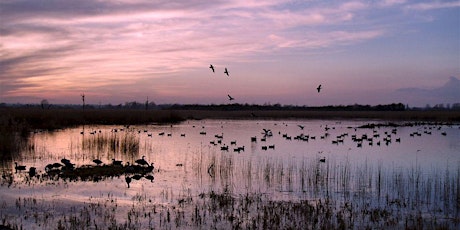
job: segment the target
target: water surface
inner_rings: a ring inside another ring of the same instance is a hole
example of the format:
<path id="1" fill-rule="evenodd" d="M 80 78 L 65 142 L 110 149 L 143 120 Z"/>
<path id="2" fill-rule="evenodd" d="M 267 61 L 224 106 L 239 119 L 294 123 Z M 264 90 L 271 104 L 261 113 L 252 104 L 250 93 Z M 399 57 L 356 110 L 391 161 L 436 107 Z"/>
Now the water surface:
<path id="1" fill-rule="evenodd" d="M 408 182 L 412 176 L 424 178 L 434 184 L 424 184 L 425 188 L 430 188 L 429 194 L 425 194 L 426 200 L 434 203 L 438 198 L 435 193 L 436 181 L 450 182 L 452 175 L 459 174 L 460 156 L 460 126 L 431 124 L 395 127 L 385 126 L 378 128 L 358 128 L 368 123 L 387 124 L 381 121 L 266 120 L 200 120 L 171 125 L 115 126 L 85 126 L 55 131 L 36 131 L 31 135 L 29 146 L 10 162 L 3 162 L 1 171 L 11 173 L 13 180 L 9 181 L 4 178 L 0 191 L 5 212 L 22 214 L 13 203 L 19 198 L 32 198 L 44 202 L 43 207 L 47 209 L 57 206 L 65 210 L 66 204 L 82 204 L 95 202 L 99 199 L 115 201 L 121 207 L 129 207 L 139 197 L 156 204 L 175 204 L 185 197 L 197 197 L 204 193 L 228 191 L 235 196 L 254 193 L 261 194 L 273 200 L 315 200 L 326 196 L 344 202 L 355 194 L 375 197 L 371 203 L 378 207 L 382 196 L 408 197 L 418 192 L 414 184 L 398 185 L 398 175 L 407 175 Z M 124 176 L 104 178 L 96 182 L 79 180 L 71 181 L 41 177 L 30 177 L 27 171 L 15 171 L 14 162 L 27 167 L 37 167 L 37 175 L 46 175 L 45 165 L 67 158 L 78 167 L 94 167 L 92 160 L 97 158 L 109 166 L 113 159 L 132 164 L 143 155 L 148 162 L 154 162 L 153 182 L 144 178 L 133 180 L 128 188 Z M 451 190 L 459 185 L 454 176 Z M 445 211 L 456 208 L 452 203 Z M 428 204 L 426 210 L 433 209 Z M 270 130 L 269 135 L 263 130 Z"/>

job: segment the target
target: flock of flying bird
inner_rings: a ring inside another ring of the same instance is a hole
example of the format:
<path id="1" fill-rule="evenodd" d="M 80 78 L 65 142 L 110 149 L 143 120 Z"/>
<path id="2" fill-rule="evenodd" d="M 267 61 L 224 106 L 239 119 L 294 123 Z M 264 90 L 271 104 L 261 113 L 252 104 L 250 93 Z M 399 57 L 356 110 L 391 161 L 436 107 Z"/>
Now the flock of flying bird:
<path id="1" fill-rule="evenodd" d="M 320 84 L 316 89 L 319 94 L 322 88 L 322 85 Z M 214 74 L 215 72 L 215 68 L 211 63 L 209 67 L 211 69 Z M 227 96 L 228 96 L 229 101 L 235 100 L 235 98 L 228 94 Z M 224 73 L 225 74 L 229 77 L 229 73 L 227 68 L 225 68 Z"/>

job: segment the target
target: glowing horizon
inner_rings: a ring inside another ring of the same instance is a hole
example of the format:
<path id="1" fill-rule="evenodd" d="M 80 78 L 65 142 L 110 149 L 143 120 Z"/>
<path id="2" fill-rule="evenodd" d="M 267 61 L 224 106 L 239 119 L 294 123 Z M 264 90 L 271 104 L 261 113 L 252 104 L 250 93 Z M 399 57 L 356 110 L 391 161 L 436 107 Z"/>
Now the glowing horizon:
<path id="1" fill-rule="evenodd" d="M 459 103 L 460 93 L 416 98 L 394 93 L 403 88 L 435 89 L 444 85 L 451 76 L 460 77 L 460 26 L 459 17 L 460 1 L 421 1 L 391 0 L 370 2 L 366 1 L 294 1 L 237 1 L 211 2 L 198 0 L 188 1 L 96 1 L 84 0 L 71 2 L 55 0 L 45 1 L 1 1 L 0 46 L 0 102 L 15 103 L 39 103 L 43 98 L 54 104 L 77 104 L 81 102 L 80 94 L 85 93 L 88 104 L 118 104 L 130 101 L 143 101 L 147 98 L 156 103 L 200 103 L 228 103 L 227 93 L 236 98 L 235 103 L 273 103 L 304 105 L 372 104 L 405 103 L 413 105 L 424 105 L 428 103 Z M 315 89 L 320 83 L 324 90 L 319 95 Z M 230 70 L 229 78 L 222 72 L 226 66 Z M 217 68 L 215 74 L 208 68 L 211 63 Z"/>

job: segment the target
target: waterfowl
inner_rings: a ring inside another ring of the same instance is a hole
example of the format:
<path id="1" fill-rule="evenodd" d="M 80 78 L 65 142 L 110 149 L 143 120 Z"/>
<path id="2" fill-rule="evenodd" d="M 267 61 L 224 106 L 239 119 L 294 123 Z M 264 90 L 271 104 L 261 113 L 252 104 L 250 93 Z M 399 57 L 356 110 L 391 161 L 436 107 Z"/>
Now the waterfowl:
<path id="1" fill-rule="evenodd" d="M 229 75 L 229 73 L 226 67 L 224 72 L 228 77 Z"/>
<path id="2" fill-rule="evenodd" d="M 67 158 L 63 158 L 62 160 L 61 158 L 61 163 L 66 164 L 64 165 L 69 164 L 71 163 L 70 160 L 66 159 Z"/>
<path id="3" fill-rule="evenodd" d="M 322 86 L 322 85 L 321 84 L 316 88 L 318 92 L 319 94 Z"/>
<path id="4" fill-rule="evenodd" d="M 93 161 L 95 164 L 99 166 L 99 165 L 103 163 L 102 161 L 98 159 L 94 159 Z"/>
<path id="5" fill-rule="evenodd" d="M 130 188 L 130 184 L 132 180 L 131 177 L 127 176 L 126 178 L 125 176 L 125 180 L 127 184 L 128 188 Z"/>
<path id="6" fill-rule="evenodd" d="M 144 165 L 142 166 L 147 165 L 148 166 L 149 165 L 147 161 L 144 159 L 146 157 L 144 156 L 143 155 L 141 159 L 137 159 L 135 162 L 140 165 Z"/>
<path id="7" fill-rule="evenodd" d="M 154 179 L 154 176 L 152 175 L 147 175 L 143 177 L 151 181 L 152 183 Z"/>
<path id="8" fill-rule="evenodd" d="M 30 167 L 29 170 L 29 175 L 30 177 L 34 177 L 36 174 L 36 168 L 34 167 Z"/>
<path id="9" fill-rule="evenodd" d="M 143 176 L 139 174 L 136 174 L 132 176 L 132 179 L 139 180 L 143 177 Z"/>
<path id="10" fill-rule="evenodd" d="M 215 70 L 214 67 L 211 63 L 209 67 L 213 72 L 214 74 Z"/>
<path id="11" fill-rule="evenodd" d="M 153 162 L 147 167 L 146 167 L 145 171 L 148 172 L 150 172 L 154 170 L 154 163 Z"/>
<path id="12" fill-rule="evenodd" d="M 22 165 L 18 165 L 17 161 L 16 163 L 15 161 L 15 168 L 16 172 L 24 170 L 26 170 L 26 166 Z"/>
<path id="13" fill-rule="evenodd" d="M 130 162 L 127 162 L 125 168 L 125 173 L 134 173 L 135 171 L 134 167 L 131 165 L 130 166 Z"/>
<path id="14" fill-rule="evenodd" d="M 117 160 L 113 159 L 112 160 L 112 165 L 117 165 L 121 166 L 122 165 L 122 161 Z"/>
<path id="15" fill-rule="evenodd" d="M 230 101 L 235 99 L 231 96 L 229 94 L 228 97 Z"/>

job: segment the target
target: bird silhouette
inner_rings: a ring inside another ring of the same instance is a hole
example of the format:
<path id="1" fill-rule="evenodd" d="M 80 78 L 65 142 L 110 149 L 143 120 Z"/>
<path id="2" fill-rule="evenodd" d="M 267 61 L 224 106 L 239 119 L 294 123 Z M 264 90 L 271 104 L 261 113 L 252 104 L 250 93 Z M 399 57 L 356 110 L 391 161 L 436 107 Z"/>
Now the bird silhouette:
<path id="1" fill-rule="evenodd" d="M 264 127 L 263 131 L 265 132 L 261 133 L 265 136 L 272 136 L 272 131 L 269 129 L 265 129 Z"/>
<path id="2" fill-rule="evenodd" d="M 103 163 L 102 161 L 98 159 L 94 159 L 93 161 L 95 164 L 99 166 L 99 165 Z"/>
<path id="3" fill-rule="evenodd" d="M 228 77 L 229 75 L 229 73 L 226 67 L 224 72 Z"/>
<path id="4" fill-rule="evenodd" d="M 140 165 L 144 165 L 148 166 L 150 164 L 143 158 L 146 156 L 142 156 L 142 159 L 137 159 L 135 162 Z"/>
<path id="5" fill-rule="evenodd" d="M 116 165 L 121 166 L 122 165 L 122 161 L 118 160 L 112 159 L 112 165 Z"/>
<path id="6" fill-rule="evenodd" d="M 228 97 L 230 101 L 236 99 L 232 97 L 233 96 L 228 95 Z"/>
<path id="7" fill-rule="evenodd" d="M 29 170 L 29 177 L 34 177 L 36 174 L 36 168 L 34 167 L 30 167 Z"/>
<path id="8" fill-rule="evenodd" d="M 69 160 L 65 158 L 64 158 L 60 160 L 62 161 L 61 162 L 66 165 L 67 164 L 71 164 L 70 160 Z"/>
<path id="9" fill-rule="evenodd" d="M 17 162 L 15 162 L 15 167 L 16 173 L 19 171 L 26 170 L 26 166 L 20 165 L 19 166 Z"/>
<path id="10" fill-rule="evenodd" d="M 211 63 L 209 67 L 214 73 L 215 71 L 214 67 Z"/>
<path id="11" fill-rule="evenodd" d="M 126 175 L 125 180 L 127 184 L 128 188 L 130 188 L 130 184 L 132 180 L 132 178 L 128 176 L 127 177 Z"/>
<path id="12" fill-rule="evenodd" d="M 140 180 L 143 176 L 139 174 L 136 174 L 131 177 L 131 178 L 136 180 Z"/>
<path id="13" fill-rule="evenodd" d="M 144 177 L 144 178 L 150 180 L 152 183 L 154 179 L 154 176 L 152 175 L 147 175 L 145 176 Z"/>
<path id="14" fill-rule="evenodd" d="M 321 87 L 321 83 L 317 88 L 318 94 L 320 92 L 322 85 Z"/>
<path id="15" fill-rule="evenodd" d="M 152 172 L 154 169 L 154 163 L 153 162 L 148 166 L 146 167 L 144 171 L 147 172 Z"/>
<path id="16" fill-rule="evenodd" d="M 303 130 L 305 126 L 301 125 L 298 125 L 298 127 L 302 130 Z"/>

